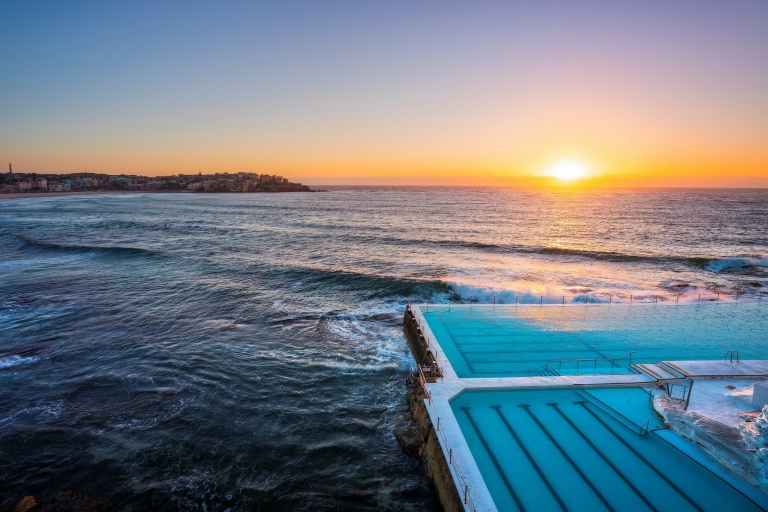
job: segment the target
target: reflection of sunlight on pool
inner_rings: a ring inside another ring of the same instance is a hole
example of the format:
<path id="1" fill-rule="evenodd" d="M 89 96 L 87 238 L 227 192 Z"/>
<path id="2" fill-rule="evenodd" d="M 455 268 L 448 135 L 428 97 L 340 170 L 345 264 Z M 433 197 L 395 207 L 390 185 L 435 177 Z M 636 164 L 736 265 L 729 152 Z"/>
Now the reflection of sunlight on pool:
<path id="1" fill-rule="evenodd" d="M 742 359 L 768 359 L 768 346 L 765 342 L 765 334 L 768 330 L 768 319 L 763 312 L 764 304 L 756 303 L 739 303 L 668 305 L 568 305 L 559 307 L 555 305 L 453 306 L 434 305 L 420 308 L 438 342 L 459 377 L 485 377 L 528 376 L 552 359 L 596 359 L 619 358 L 633 352 L 631 363 L 686 359 L 721 359 L 726 351 L 738 346 Z M 602 371 L 610 373 L 633 371 L 626 359 L 609 365 L 612 369 L 596 368 L 590 373 Z M 573 373 L 574 369 L 565 367 L 561 373 Z"/>

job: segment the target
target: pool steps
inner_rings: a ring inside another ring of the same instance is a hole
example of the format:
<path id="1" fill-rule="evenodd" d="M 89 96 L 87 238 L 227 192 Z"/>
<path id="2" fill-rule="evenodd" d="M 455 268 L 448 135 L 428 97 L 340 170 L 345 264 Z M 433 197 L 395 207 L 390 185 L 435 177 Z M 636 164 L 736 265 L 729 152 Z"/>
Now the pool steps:
<path id="1" fill-rule="evenodd" d="M 647 421 L 641 424 L 638 424 L 628 418 L 612 407 L 590 393 L 584 390 L 575 392 L 589 403 L 614 419 L 614 420 L 634 434 L 641 436 L 647 436 L 649 432 L 649 422 Z"/>
<path id="2" fill-rule="evenodd" d="M 686 377 L 686 375 L 663 363 L 658 363 L 654 364 L 638 364 L 632 365 L 638 370 L 649 374 L 659 380 L 682 379 Z"/>

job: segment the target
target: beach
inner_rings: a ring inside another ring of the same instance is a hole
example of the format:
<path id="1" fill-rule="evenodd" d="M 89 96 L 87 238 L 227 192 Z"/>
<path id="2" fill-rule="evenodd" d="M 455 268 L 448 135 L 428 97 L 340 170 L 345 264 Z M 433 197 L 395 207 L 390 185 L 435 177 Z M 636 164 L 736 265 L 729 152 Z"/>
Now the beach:
<path id="1" fill-rule="evenodd" d="M 89 190 L 87 191 L 50 192 L 17 192 L 0 194 L 0 201 L 5 200 L 27 199 L 42 198 L 47 198 L 65 196 L 78 196 L 99 195 L 120 194 L 157 193 L 153 191 L 112 190 L 108 191 Z"/>

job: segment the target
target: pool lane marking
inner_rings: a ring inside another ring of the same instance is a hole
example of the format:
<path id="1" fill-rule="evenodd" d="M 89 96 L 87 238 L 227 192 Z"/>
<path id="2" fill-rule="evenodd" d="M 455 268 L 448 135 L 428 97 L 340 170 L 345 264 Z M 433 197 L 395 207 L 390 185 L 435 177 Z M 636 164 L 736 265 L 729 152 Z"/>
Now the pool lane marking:
<path id="1" fill-rule="evenodd" d="M 473 365 L 471 361 L 469 361 L 463 350 L 460 345 L 455 339 L 450 330 L 446 325 L 442 318 L 443 317 L 438 317 L 441 323 L 444 328 L 446 333 L 462 357 L 472 373 L 475 373 Z"/>
<path id="2" fill-rule="evenodd" d="M 626 447 L 641 460 L 661 478 L 696 509 L 701 512 L 705 511 L 699 506 L 686 494 L 680 489 L 660 471 L 618 434 L 587 406 L 585 402 L 573 402 L 576 404 L 580 405 L 601 424 Z"/>
<path id="3" fill-rule="evenodd" d="M 447 334 L 473 373 L 478 374 L 500 373 L 492 371 L 475 371 L 473 364 L 487 364 L 519 362 L 517 361 L 502 361 L 486 359 L 481 358 L 475 361 L 471 361 L 468 356 L 475 354 L 485 354 L 494 355 L 493 352 L 465 351 L 462 346 L 461 342 L 457 341 L 453 334 L 446 324 L 439 318 Z M 597 354 L 596 359 L 608 357 L 603 351 L 592 346 L 573 333 L 569 332 L 562 333 L 566 336 L 559 336 L 544 334 L 550 331 L 534 331 L 540 337 L 545 337 L 545 345 L 561 343 L 566 339 L 573 339 L 579 345 L 586 348 L 585 352 L 591 355 Z M 469 347 L 481 345 L 487 345 L 494 346 L 494 342 L 470 342 L 463 344 Z M 515 333 L 511 333 L 511 346 L 519 345 L 514 337 Z M 505 350 L 501 352 L 511 354 L 520 353 L 520 351 L 507 351 Z M 472 334 L 461 333 L 468 337 Z M 540 342 L 534 345 L 540 345 Z"/>
<path id="4" fill-rule="evenodd" d="M 569 510 L 540 468 L 507 420 L 502 413 L 499 406 L 491 406 L 497 413 L 512 436 L 517 444 L 523 452 L 549 491 L 555 499 L 562 510 L 565 511 Z"/>
<path id="5" fill-rule="evenodd" d="M 559 414 L 573 429 L 603 460 L 635 493 L 651 510 L 656 511 L 658 510 L 634 485 L 590 440 L 559 408 L 557 403 L 548 403 L 547 405 L 555 409 Z M 576 403 L 584 403 L 582 402 L 573 402 Z"/>
<path id="6" fill-rule="evenodd" d="M 610 512 L 615 512 L 615 510 L 600 492 L 576 464 L 538 419 L 530 410 L 531 406 L 527 404 L 521 404 L 517 406 L 524 409 L 553 444 L 600 500 Z"/>
<path id="7" fill-rule="evenodd" d="M 497 471 L 501 477 L 511 496 L 521 512 L 525 512 L 526 510 L 513 488 L 511 484 L 496 458 L 469 412 L 470 408 L 466 407 L 459 408 L 465 413 L 473 429 L 481 442 L 481 443 L 488 454 Z"/>

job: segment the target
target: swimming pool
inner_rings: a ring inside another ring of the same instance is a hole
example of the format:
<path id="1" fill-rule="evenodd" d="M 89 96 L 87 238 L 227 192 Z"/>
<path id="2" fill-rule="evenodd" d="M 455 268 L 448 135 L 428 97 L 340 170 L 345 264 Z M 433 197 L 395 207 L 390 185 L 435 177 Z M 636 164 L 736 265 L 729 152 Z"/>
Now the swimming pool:
<path id="1" fill-rule="evenodd" d="M 762 510 L 759 506 L 720 477 L 679 450 L 665 439 L 663 425 L 650 406 L 648 393 L 639 388 L 614 388 L 465 391 L 451 401 L 450 406 L 498 510 L 515 511 L 569 510 L 573 511 L 622 510 L 658 510 L 741 511 Z"/>
<path id="2" fill-rule="evenodd" d="M 421 306 L 420 311 L 458 377 L 509 377 L 548 374 L 560 375 L 594 373 L 633 373 L 630 363 L 669 360 L 691 360 L 722 359 L 726 351 L 737 349 L 742 359 L 768 359 L 768 303 L 740 303 L 657 305 L 636 305 L 540 306 L 536 305 L 472 306 Z M 547 362 L 555 359 L 567 361 L 543 367 Z M 576 359 L 590 360 L 579 363 L 569 361 Z"/>

